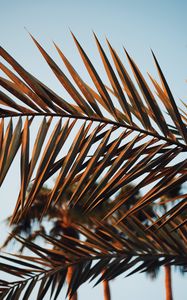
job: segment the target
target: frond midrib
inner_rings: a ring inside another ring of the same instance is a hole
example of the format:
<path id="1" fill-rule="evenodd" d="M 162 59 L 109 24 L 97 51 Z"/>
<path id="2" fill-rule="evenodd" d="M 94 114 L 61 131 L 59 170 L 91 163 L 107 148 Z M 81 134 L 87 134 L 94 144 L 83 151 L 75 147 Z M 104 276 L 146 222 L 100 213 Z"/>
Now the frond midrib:
<path id="1" fill-rule="evenodd" d="M 91 116 L 77 115 L 71 115 L 60 113 L 62 114 L 54 113 L 47 113 L 43 112 L 41 113 L 13 113 L 10 115 L 2 115 L 1 118 L 22 117 L 42 117 L 40 116 L 47 117 L 56 117 L 73 119 L 77 119 L 96 122 L 103 123 L 107 125 L 113 125 L 119 128 L 123 128 L 138 132 L 142 134 L 156 138 L 160 141 L 164 141 L 170 144 L 170 145 L 174 145 L 182 148 L 182 152 L 187 150 L 187 145 L 183 144 L 178 141 L 175 141 L 169 138 L 163 136 L 157 133 L 152 132 L 135 126 L 126 124 L 121 122 L 112 120 L 105 118 L 100 118 Z"/>
<path id="2" fill-rule="evenodd" d="M 31 280 L 35 280 L 39 281 L 43 279 L 43 278 L 67 269 L 67 268 L 71 266 L 75 266 L 80 264 L 97 260 L 107 259 L 111 260 L 116 258 L 122 260 L 127 258 L 128 257 L 129 257 L 131 261 L 133 258 L 140 257 L 139 262 L 148 260 L 152 260 L 155 264 L 155 259 L 157 259 L 162 258 L 164 262 L 164 260 L 171 261 L 171 265 L 174 260 L 174 265 L 176 265 L 175 260 L 176 259 L 180 266 L 180 260 L 182 261 L 187 258 L 187 253 L 183 254 L 179 253 L 169 253 L 171 254 L 165 253 L 145 253 L 134 253 L 132 252 L 131 254 L 127 253 L 122 253 L 118 253 L 100 254 L 101 255 L 91 256 L 84 256 L 78 259 L 77 261 L 68 263 L 64 266 L 65 265 L 58 266 L 60 265 L 52 265 L 50 269 L 45 269 L 40 272 L 35 273 L 34 275 L 30 275 L 28 278 L 24 278 L 23 280 L 14 281 L 10 282 L 10 288 L 9 290 L 15 289 L 17 286 L 24 285 Z M 131 267 L 127 270 L 127 271 L 131 269 Z"/>

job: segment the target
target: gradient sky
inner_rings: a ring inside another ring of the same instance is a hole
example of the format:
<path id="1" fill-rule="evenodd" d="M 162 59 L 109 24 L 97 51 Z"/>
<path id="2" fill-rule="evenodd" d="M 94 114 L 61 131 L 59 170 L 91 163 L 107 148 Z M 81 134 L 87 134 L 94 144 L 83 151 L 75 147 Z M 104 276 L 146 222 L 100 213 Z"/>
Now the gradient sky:
<path id="1" fill-rule="evenodd" d="M 0 31 L 1 45 L 18 61 L 27 69 L 57 92 L 62 93 L 62 89 L 55 78 L 51 76 L 51 72 L 31 40 L 25 28 L 33 34 L 60 64 L 63 65 L 53 47 L 52 40 L 58 44 L 83 77 L 87 79 L 85 70 L 74 45 L 69 30 L 71 29 L 95 64 L 103 79 L 105 77 L 93 38 L 92 31 L 96 33 L 104 46 L 106 36 L 124 60 L 123 46 L 128 50 L 135 60 L 144 74 L 148 71 L 157 77 L 151 55 L 150 48 L 154 50 L 176 99 L 187 100 L 187 85 L 185 81 L 187 77 L 187 37 L 186 33 L 187 25 L 187 1 L 161 0 L 154 1 L 138 0 L 95 1 L 83 0 L 34 0 L 30 1 L 20 0 L 0 0 Z M 141 274 L 135 275 L 126 279 L 122 276 L 112 282 L 112 299 L 120 300 L 125 299 L 137 300 L 158 299 L 164 299 L 163 274 L 163 272 L 156 281 L 151 281 Z M 19 185 L 15 179 L 15 168 L 9 174 L 0 193 L 1 204 L 0 221 L 11 213 L 14 206 Z M 186 280 L 177 273 L 173 277 L 174 300 L 185 300 Z M 92 284 L 87 287 L 81 287 L 80 299 L 102 299 L 101 288 L 92 289 Z M 1 238 L 6 235 L 5 227 L 1 225 L 4 230 Z"/>

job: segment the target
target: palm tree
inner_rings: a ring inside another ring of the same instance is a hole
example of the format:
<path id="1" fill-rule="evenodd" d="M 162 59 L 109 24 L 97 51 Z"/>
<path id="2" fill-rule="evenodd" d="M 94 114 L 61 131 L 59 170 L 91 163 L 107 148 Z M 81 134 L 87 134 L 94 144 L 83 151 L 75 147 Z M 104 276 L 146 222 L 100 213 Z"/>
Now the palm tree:
<path id="1" fill-rule="evenodd" d="M 153 56 L 160 79 L 161 84 L 150 76 L 157 95 L 155 96 L 135 63 L 126 51 L 127 58 L 139 88 L 137 88 L 111 44 L 107 41 L 114 65 L 113 68 L 96 35 L 95 37 L 99 52 L 111 86 L 106 86 L 76 38 L 72 36 L 95 87 L 90 87 L 79 75 L 57 45 L 54 45 L 76 85 L 71 82 L 60 68 L 32 36 L 34 42 L 52 71 L 71 97 L 70 103 L 24 69 L 1 46 L 0 54 L 7 64 L 0 63 L 0 68 L 6 75 L 0 78 L 0 83 L 4 90 L 0 92 L 1 99 L 0 118 L 0 184 L 2 185 L 15 157 L 20 157 L 20 190 L 10 223 L 17 223 L 30 213 L 32 206 L 45 183 L 55 175 L 56 180 L 48 199 L 41 208 L 41 219 L 51 207 L 55 207 L 70 185 L 76 183 L 76 187 L 68 203 L 70 209 L 77 208 L 81 200 L 89 191 L 89 196 L 84 202 L 81 216 L 88 214 L 106 204 L 106 213 L 100 222 L 95 214 L 93 223 L 110 237 L 109 241 L 104 240 L 100 235 L 81 224 L 75 229 L 85 238 L 81 239 L 65 236 L 60 240 L 47 234 L 42 235 L 43 239 L 51 243 L 51 250 L 18 236 L 14 237 L 34 253 L 34 257 L 19 256 L 19 258 L 2 255 L 1 259 L 7 261 L 0 264 L 5 273 L 15 275 L 21 281 L 0 281 L 0 295 L 2 299 L 6 297 L 19 298 L 21 292 L 27 300 L 30 292 L 39 280 L 40 284 L 39 295 L 41 299 L 51 285 L 57 296 L 69 267 L 74 267 L 76 271 L 69 285 L 69 290 L 72 295 L 83 282 L 99 276 L 98 282 L 112 279 L 134 267 L 130 273 L 146 271 L 158 266 L 169 264 L 182 266 L 186 270 L 186 209 L 186 194 L 181 195 L 179 202 L 153 220 L 146 211 L 150 224 L 145 224 L 136 217 L 137 213 L 142 211 L 172 189 L 186 181 L 187 175 L 187 162 L 184 155 L 187 150 L 187 116 L 184 108 L 178 108 L 171 91 L 155 56 Z M 124 213 L 121 209 L 138 190 L 142 190 L 142 196 Z M 117 192 L 129 183 L 137 183 L 116 203 L 114 199 Z M 116 228 L 116 234 L 107 226 L 111 217 L 113 221 L 112 226 Z M 26 193 L 31 182 L 33 187 Z M 69 241 L 73 242 L 73 247 L 68 246 Z M 166 109 L 167 115 L 161 112 Z M 13 72 L 8 65 L 14 68 Z M 98 186 L 93 184 L 98 181 Z"/>
<path id="2" fill-rule="evenodd" d="M 41 234 L 44 235 L 48 234 L 52 237 L 58 237 L 64 235 L 73 238 L 80 239 L 79 235 L 75 227 L 77 223 L 82 223 L 89 227 L 92 227 L 92 223 L 91 219 L 86 215 L 83 219 L 81 216 L 82 207 L 80 202 L 78 207 L 69 209 L 67 203 L 71 197 L 76 185 L 74 184 L 73 186 L 69 186 L 65 193 L 56 206 L 52 207 L 52 206 L 48 209 L 41 220 L 41 214 L 43 203 L 47 201 L 50 197 L 51 191 L 49 188 L 45 187 L 42 188 L 37 196 L 37 198 L 34 202 L 29 213 L 24 217 L 17 222 L 12 225 L 12 229 L 11 234 L 6 239 L 2 247 L 4 248 L 13 241 L 15 235 L 20 236 L 24 236 L 27 242 L 38 242 L 38 238 Z M 103 282 L 104 300 L 110 300 L 110 289 L 108 281 L 104 280 Z M 72 278 L 75 271 L 73 267 L 69 267 L 67 272 L 66 279 L 68 286 L 71 282 Z M 101 219 L 105 211 L 104 205 L 101 206 L 103 207 L 96 211 L 98 219 Z M 69 299 L 73 300 L 77 300 L 77 292 L 72 295 L 69 292 Z M 23 244 L 19 250 L 19 253 L 23 253 L 24 249 L 24 245 Z M 72 242 L 70 239 L 67 246 L 69 247 L 73 246 Z M 6 220 L 8 225 L 11 218 L 11 215 Z M 54 249 L 58 249 L 58 247 L 54 247 Z"/>

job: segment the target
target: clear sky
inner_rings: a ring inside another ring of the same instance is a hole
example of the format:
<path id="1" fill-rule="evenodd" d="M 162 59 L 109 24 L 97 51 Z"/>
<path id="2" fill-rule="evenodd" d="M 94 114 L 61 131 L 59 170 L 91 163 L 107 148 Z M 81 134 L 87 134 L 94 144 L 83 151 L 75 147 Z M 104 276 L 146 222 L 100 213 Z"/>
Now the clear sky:
<path id="1" fill-rule="evenodd" d="M 36 37 L 58 62 L 62 65 L 52 45 L 52 41 L 56 42 L 62 49 L 85 79 L 86 74 L 69 32 L 69 28 L 73 31 L 95 64 L 100 73 L 104 77 L 103 71 L 93 38 L 92 30 L 97 34 L 102 44 L 106 46 L 105 37 L 109 39 L 114 47 L 124 59 L 123 46 L 129 51 L 145 75 L 147 70 L 156 77 L 156 73 L 151 55 L 150 48 L 154 50 L 174 94 L 177 99 L 182 98 L 185 102 L 187 98 L 187 85 L 185 81 L 187 77 L 187 37 L 186 33 L 187 25 L 187 1 L 161 0 L 154 1 L 150 0 L 97 0 L 93 1 L 85 0 L 34 0 L 30 1 L 22 0 L 0 0 L 0 44 L 27 69 L 57 92 L 62 93 L 62 90 L 45 63 L 24 28 L 25 27 Z M 126 299 L 137 300 L 156 299 L 164 299 L 163 274 L 153 283 L 143 275 L 135 275 L 124 280 L 123 276 L 111 283 L 113 299 L 119 300 Z M 4 219 L 13 209 L 19 184 L 15 179 L 17 175 L 14 168 L 10 173 L 0 193 L 1 205 L 0 220 Z M 185 279 L 180 277 L 177 272 L 174 276 L 174 300 L 186 300 L 185 286 Z M 102 299 L 100 289 L 91 290 L 91 286 L 81 288 L 81 299 Z"/>

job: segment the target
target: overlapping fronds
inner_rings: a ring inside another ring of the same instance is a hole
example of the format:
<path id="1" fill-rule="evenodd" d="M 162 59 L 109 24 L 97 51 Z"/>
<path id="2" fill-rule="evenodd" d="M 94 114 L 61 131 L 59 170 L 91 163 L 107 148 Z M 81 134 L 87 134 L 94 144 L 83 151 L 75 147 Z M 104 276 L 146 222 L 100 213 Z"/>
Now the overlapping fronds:
<path id="1" fill-rule="evenodd" d="M 177 220 L 171 224 L 161 229 L 156 233 L 152 230 L 146 231 L 146 226 L 142 224 L 138 218 L 129 216 L 126 220 L 121 222 L 119 226 L 115 227 L 95 221 L 95 225 L 100 229 L 94 233 L 86 227 L 79 225 L 74 227 L 84 238 L 81 240 L 68 236 L 63 235 L 56 238 L 45 235 L 40 236 L 53 247 L 45 248 L 19 237 L 14 237 L 35 254 L 35 257 L 21 256 L 13 257 L 5 255 L 1 256 L 0 268 L 3 271 L 17 278 L 11 281 L 0 280 L 0 287 L 1 299 L 10 299 L 10 297 L 17 299 L 28 299 L 37 282 L 39 282 L 38 291 L 38 299 L 43 299 L 46 293 L 50 294 L 50 299 L 57 299 L 58 296 L 64 284 L 68 267 L 73 266 L 74 272 L 69 285 L 67 293 L 73 294 L 83 282 L 95 280 L 95 284 L 99 283 L 103 280 L 110 280 L 118 276 L 123 273 L 127 276 L 131 275 L 137 272 L 145 272 L 161 266 L 170 264 L 183 267 L 183 271 L 187 271 L 187 252 L 186 243 L 187 241 L 186 226 L 178 230 L 178 234 L 173 230 L 178 222 Z"/>
<path id="2" fill-rule="evenodd" d="M 106 212 L 106 218 L 113 214 L 139 189 L 146 187 L 143 197 L 119 221 L 158 199 L 162 195 L 175 186 L 185 182 L 187 177 L 187 161 L 185 157 L 187 149 L 187 127 L 184 109 L 180 112 L 157 60 L 153 55 L 160 79 L 161 85 L 150 76 L 157 95 L 152 92 L 139 69 L 126 51 L 126 55 L 137 83 L 137 87 L 126 70 L 115 50 L 107 41 L 114 65 L 113 67 L 96 36 L 95 37 L 99 52 L 111 86 L 107 87 L 77 40 L 73 37 L 82 59 L 95 87 L 89 87 L 73 67 L 57 45 L 55 46 L 75 84 L 71 82 L 62 70 L 32 36 L 33 40 L 52 71 L 71 97 L 72 104 L 62 98 L 23 68 L 1 46 L 0 55 L 7 63 L 0 62 L 0 68 L 6 76 L 0 78 L 0 84 L 3 89 L 0 93 L 1 108 L 0 113 L 1 118 L 0 131 L 0 183 L 2 183 L 16 155 L 20 155 L 20 190 L 13 216 L 13 221 L 17 220 L 29 210 L 37 194 L 45 182 L 55 174 L 56 179 L 50 199 L 44 206 L 43 210 L 46 211 L 50 205 L 54 205 L 72 182 L 78 182 L 77 188 L 69 201 L 74 207 L 86 192 L 90 190 L 90 196 L 84 204 L 85 213 L 90 211 L 110 197 L 122 187 L 131 182 L 136 182 L 137 186 Z M 33 130 L 33 123 L 37 119 L 39 127 L 33 146 L 29 145 Z M 172 215 L 176 214 L 186 207 L 183 200 L 172 209 Z M 102 178 L 94 191 L 93 184 L 98 178 Z M 26 195 L 27 188 L 34 178 L 31 191 Z M 14 72 L 7 66 L 9 65 L 13 68 Z M 64 150 L 68 144 L 69 149 Z M 165 109 L 167 114 L 162 113 Z"/>

